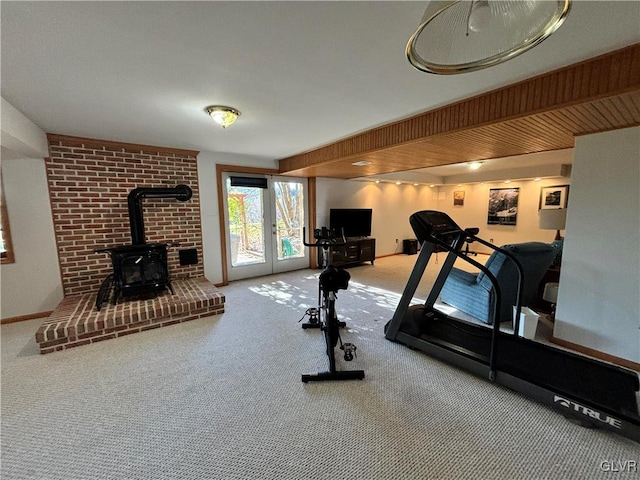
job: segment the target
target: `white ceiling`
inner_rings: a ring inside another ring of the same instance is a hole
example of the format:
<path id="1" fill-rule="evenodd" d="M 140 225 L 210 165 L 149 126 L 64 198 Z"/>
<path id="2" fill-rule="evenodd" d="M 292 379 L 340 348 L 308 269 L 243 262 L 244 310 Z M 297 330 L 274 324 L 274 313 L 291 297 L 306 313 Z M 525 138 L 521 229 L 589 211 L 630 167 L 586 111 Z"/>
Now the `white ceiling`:
<path id="1" fill-rule="evenodd" d="M 312 1 L 282 2 L 1 2 L 1 96 L 46 132 L 160 146 L 246 155 L 271 166 L 273 161 L 388 123 L 640 41 L 640 1 L 602 1 L 574 0 L 568 20 L 557 32 L 535 49 L 502 65 L 474 73 L 443 77 L 426 74 L 413 69 L 405 58 L 404 45 L 419 23 L 428 2 L 318 2 Z M 223 131 L 203 111 L 211 104 L 231 105 L 243 113 L 235 125 Z"/>

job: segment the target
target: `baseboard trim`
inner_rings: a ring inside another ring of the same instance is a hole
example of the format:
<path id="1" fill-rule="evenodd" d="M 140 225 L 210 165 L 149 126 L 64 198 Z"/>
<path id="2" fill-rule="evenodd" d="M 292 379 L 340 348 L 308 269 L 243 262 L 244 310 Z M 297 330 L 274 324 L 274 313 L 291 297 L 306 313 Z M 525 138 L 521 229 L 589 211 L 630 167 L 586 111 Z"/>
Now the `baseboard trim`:
<path id="1" fill-rule="evenodd" d="M 568 349 L 605 361 L 640 372 L 640 364 L 629 360 L 608 354 L 594 349 L 577 344 L 552 336 L 549 340 L 553 343 Z"/>
<path id="2" fill-rule="evenodd" d="M 375 260 L 382 258 L 383 258 L 400 255 L 404 255 L 404 253 L 400 252 L 395 252 L 395 253 L 380 255 L 375 256 Z"/>
<path id="3" fill-rule="evenodd" d="M 30 320 L 34 319 L 39 318 L 49 317 L 53 311 L 44 311 L 46 312 L 41 312 L 24 315 L 12 317 L 5 318 L 0 320 L 1 325 L 13 323 Z"/>

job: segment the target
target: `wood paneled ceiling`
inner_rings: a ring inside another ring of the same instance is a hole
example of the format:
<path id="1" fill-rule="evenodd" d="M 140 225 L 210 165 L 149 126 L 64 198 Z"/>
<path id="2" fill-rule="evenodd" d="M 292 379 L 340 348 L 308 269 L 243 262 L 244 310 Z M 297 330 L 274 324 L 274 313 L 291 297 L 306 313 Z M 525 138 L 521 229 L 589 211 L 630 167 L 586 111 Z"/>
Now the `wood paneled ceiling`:
<path id="1" fill-rule="evenodd" d="M 582 62 L 406 119 L 376 128 L 317 149 L 279 160 L 279 169 L 282 174 L 309 177 L 353 178 L 470 161 L 504 157 L 573 147 L 576 136 L 640 125 L 640 42 L 620 50 Z M 371 162 L 365 166 L 353 166 L 357 162 Z"/>

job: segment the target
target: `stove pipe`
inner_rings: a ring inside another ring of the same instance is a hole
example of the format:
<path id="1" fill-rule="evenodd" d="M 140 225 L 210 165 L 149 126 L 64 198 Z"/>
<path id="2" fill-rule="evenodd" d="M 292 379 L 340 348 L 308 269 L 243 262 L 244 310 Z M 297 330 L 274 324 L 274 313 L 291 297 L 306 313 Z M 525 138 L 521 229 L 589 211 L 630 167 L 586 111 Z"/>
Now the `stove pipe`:
<path id="1" fill-rule="evenodd" d="M 146 243 L 142 204 L 142 199 L 147 198 L 174 198 L 180 201 L 188 201 L 192 196 L 192 191 L 189 186 L 180 184 L 173 188 L 139 187 L 132 190 L 128 196 L 128 208 L 129 212 L 131 236 L 133 245 L 142 245 Z"/>

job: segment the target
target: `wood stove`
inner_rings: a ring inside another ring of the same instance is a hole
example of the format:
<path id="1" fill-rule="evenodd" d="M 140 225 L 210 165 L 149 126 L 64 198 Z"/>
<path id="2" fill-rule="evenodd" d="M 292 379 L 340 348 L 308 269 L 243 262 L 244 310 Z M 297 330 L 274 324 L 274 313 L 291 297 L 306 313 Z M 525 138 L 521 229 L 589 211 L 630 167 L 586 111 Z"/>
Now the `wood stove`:
<path id="1" fill-rule="evenodd" d="M 128 245 L 110 248 L 98 249 L 95 253 L 106 253 L 110 255 L 112 263 L 113 271 L 109 279 L 113 288 L 113 304 L 116 304 L 120 295 L 126 296 L 136 294 L 158 293 L 168 288 L 174 294 L 169 275 L 167 249 L 175 244 L 154 243 L 139 245 Z"/>
<path id="2" fill-rule="evenodd" d="M 147 294 L 156 294 L 168 288 L 173 295 L 168 266 L 168 247 L 180 245 L 176 243 L 146 243 L 142 206 L 142 200 L 149 197 L 154 198 L 174 198 L 180 201 L 188 201 L 192 195 L 191 189 L 185 185 L 179 185 L 174 188 L 154 188 L 140 187 L 131 191 L 128 197 L 128 203 L 132 241 L 132 245 L 126 245 L 96 249 L 95 253 L 107 253 L 111 258 L 113 271 L 103 282 L 96 299 L 96 307 L 99 311 L 103 303 L 107 301 L 113 288 L 113 305 L 117 303 L 120 296 Z"/>

